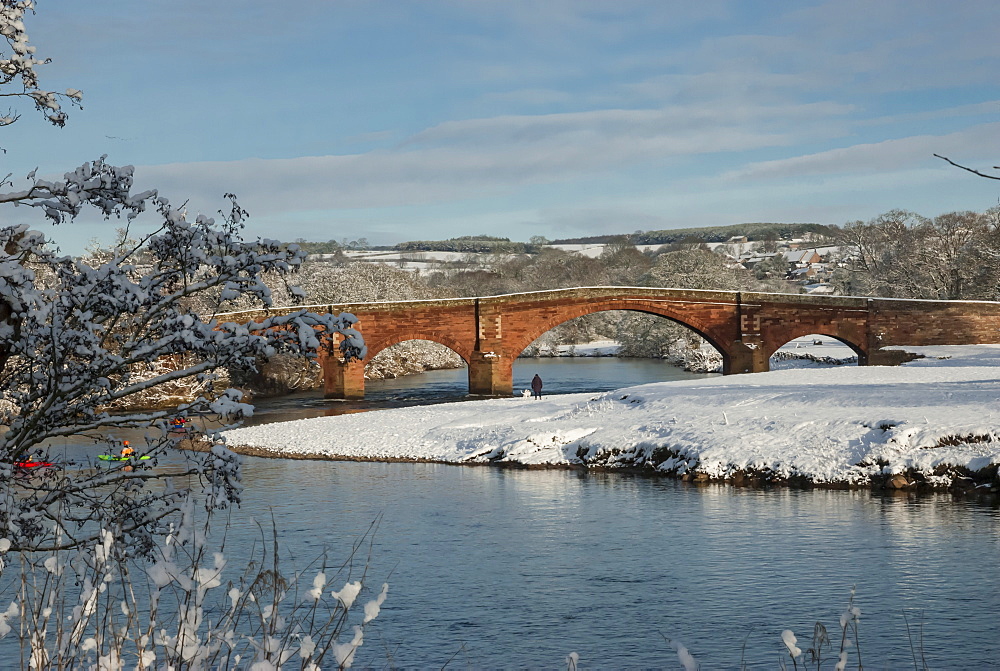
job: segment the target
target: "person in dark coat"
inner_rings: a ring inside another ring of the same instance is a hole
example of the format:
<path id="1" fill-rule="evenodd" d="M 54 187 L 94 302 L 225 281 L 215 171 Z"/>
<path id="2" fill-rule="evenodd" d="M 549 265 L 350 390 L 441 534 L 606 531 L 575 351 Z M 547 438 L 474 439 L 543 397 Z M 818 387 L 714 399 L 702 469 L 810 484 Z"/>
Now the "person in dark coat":
<path id="1" fill-rule="evenodd" d="M 541 392 L 543 385 L 542 380 L 538 374 L 535 374 L 531 382 L 531 386 L 533 393 L 533 398 L 537 399 L 541 399 Z"/>

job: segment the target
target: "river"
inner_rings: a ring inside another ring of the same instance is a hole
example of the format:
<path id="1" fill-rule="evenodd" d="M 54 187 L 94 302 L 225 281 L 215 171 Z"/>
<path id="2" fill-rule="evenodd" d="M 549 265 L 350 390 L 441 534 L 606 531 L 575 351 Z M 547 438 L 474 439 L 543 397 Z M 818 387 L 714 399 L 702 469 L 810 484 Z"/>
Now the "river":
<path id="1" fill-rule="evenodd" d="M 286 568 L 303 567 L 325 550 L 332 562 L 345 559 L 375 520 L 380 520 L 370 548 L 365 544 L 358 558 L 371 586 L 391 584 L 381 615 L 367 628 L 357 667 L 418 668 L 564 668 L 567 654 L 580 653 L 580 669 L 680 668 L 669 641 L 681 642 L 705 668 L 777 668 L 783 658 L 791 669 L 780 632 L 791 628 L 806 650 L 816 622 L 823 622 L 839 645 L 837 622 L 856 587 L 862 661 L 867 668 L 922 668 L 923 660 L 932 668 L 995 668 L 1000 660 L 1000 514 L 996 500 L 959 500 L 943 494 L 883 496 L 861 491 L 738 488 L 624 474 L 419 464 L 279 460 L 246 457 L 244 501 L 231 517 L 226 550 L 231 565 L 241 566 L 260 537 L 256 521 L 276 526 Z M 467 398 L 464 369 L 369 383 L 366 402 L 325 401 L 316 392 L 260 402 L 253 421 L 262 422 Z M 659 362 L 584 358 L 523 360 L 515 368 L 515 389 L 523 389 L 536 371 L 546 380 L 546 393 L 600 391 L 638 383 L 691 376 Z M 68 458 L 94 448 L 66 444 Z"/>
<path id="2" fill-rule="evenodd" d="M 581 654 L 581 668 L 680 668 L 668 639 L 683 643 L 705 668 L 738 668 L 741 662 L 775 669 L 785 654 L 780 632 L 792 628 L 805 650 L 819 620 L 839 643 L 838 620 L 856 586 L 855 605 L 861 608 L 860 645 L 862 660 L 869 668 L 914 668 L 914 655 L 936 669 L 994 667 L 1000 659 L 1000 594 L 994 586 L 1000 567 L 1000 516 L 996 502 L 954 500 L 950 495 L 886 497 L 858 491 L 735 488 L 723 485 L 699 486 L 663 479 L 618 474 L 515 470 L 438 465 L 284 461 L 248 458 L 245 465 L 246 499 L 242 510 L 259 518 L 274 515 L 286 550 L 302 561 L 327 548 L 335 558 L 380 517 L 367 575 L 372 581 L 392 584 L 383 612 L 366 637 L 364 664 L 413 668 L 560 668 L 571 651 Z M 546 380 L 546 391 L 593 391 L 690 375 L 656 362 L 607 359 L 543 359 L 517 362 L 514 389 L 524 388 L 535 371 Z M 367 404 L 377 407 L 464 398 L 465 370 L 369 383 Z M 256 422 L 361 409 L 361 405 L 313 398 L 305 404 L 294 398 L 262 403 Z M 238 521 L 231 533 L 254 535 Z"/>
<path id="3" fill-rule="evenodd" d="M 265 399 L 258 402 L 255 417 L 250 420 L 252 424 L 397 407 L 468 400 L 481 397 L 469 396 L 467 368 L 428 371 L 422 374 L 390 379 L 366 381 L 365 399 L 360 401 L 325 400 L 317 392 L 302 392 L 278 398 Z M 532 377 L 537 372 L 544 381 L 544 394 L 556 394 L 608 391 L 627 386 L 670 380 L 689 379 L 706 376 L 686 372 L 661 360 L 649 359 L 620 359 L 612 357 L 556 357 L 546 358 L 517 359 L 513 368 L 515 394 L 529 388 Z"/>
<path id="4" fill-rule="evenodd" d="M 804 649 L 817 620 L 833 630 L 855 586 L 861 611 L 860 648 L 868 668 L 913 668 L 906 623 L 931 668 L 987 668 L 1000 659 L 1000 595 L 995 586 L 1000 563 L 1000 519 L 995 506 L 952 500 L 949 496 L 881 497 L 864 492 L 783 489 L 758 490 L 717 485 L 701 487 L 664 479 L 559 471 L 530 471 L 420 464 L 246 460 L 244 513 L 276 522 L 285 551 L 302 563 L 327 549 L 332 557 L 344 556 L 373 520 L 381 516 L 367 572 L 375 587 L 384 579 L 392 585 L 381 615 L 366 637 L 364 665 L 393 665 L 404 668 L 440 668 L 453 657 L 458 668 L 560 668 L 567 653 L 579 652 L 583 668 L 679 668 L 666 638 L 683 642 L 707 668 L 738 668 L 740 660 L 774 669 L 784 654 L 779 634 L 787 628 L 796 632 Z M 249 543 L 256 530 L 236 521 L 229 540 Z"/>

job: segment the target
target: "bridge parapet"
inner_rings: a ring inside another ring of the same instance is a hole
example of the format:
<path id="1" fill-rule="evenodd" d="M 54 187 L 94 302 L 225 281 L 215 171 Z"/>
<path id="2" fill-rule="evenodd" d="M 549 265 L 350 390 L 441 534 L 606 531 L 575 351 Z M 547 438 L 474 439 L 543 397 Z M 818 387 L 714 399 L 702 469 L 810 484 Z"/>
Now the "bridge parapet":
<path id="1" fill-rule="evenodd" d="M 873 340 L 881 346 L 918 345 L 1000 344 L 1000 303 L 980 301 L 942 301 L 883 299 L 870 299 L 871 317 L 869 326 Z"/>
<path id="2" fill-rule="evenodd" d="M 680 301 L 733 303 L 739 292 L 730 291 L 665 288 L 608 286 L 606 287 L 582 287 L 480 297 L 479 301 L 481 305 L 506 305 L 539 304 L 547 302 L 570 302 L 578 300 L 594 300 L 626 297 L 660 299 L 674 299 Z"/>
<path id="3" fill-rule="evenodd" d="M 807 306 L 830 309 L 835 308 L 866 309 L 867 303 L 870 299 L 862 297 L 838 296 L 819 296 L 808 294 L 796 294 L 749 292 L 739 292 L 743 304 L 775 304 Z"/>

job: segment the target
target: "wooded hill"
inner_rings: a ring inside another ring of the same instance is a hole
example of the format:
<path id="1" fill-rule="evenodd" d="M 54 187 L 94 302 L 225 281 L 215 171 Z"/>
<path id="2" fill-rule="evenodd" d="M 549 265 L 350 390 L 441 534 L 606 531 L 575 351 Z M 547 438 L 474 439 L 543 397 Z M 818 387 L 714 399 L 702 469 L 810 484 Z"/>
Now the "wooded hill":
<path id="1" fill-rule="evenodd" d="M 765 223 L 759 222 L 722 226 L 650 231 L 640 231 L 624 236 L 633 244 L 667 244 L 683 242 L 724 242 L 735 236 L 746 236 L 749 241 L 772 240 L 785 240 L 804 237 L 807 233 L 826 236 L 833 235 L 837 227 L 813 223 Z M 622 235 L 609 234 L 568 239 L 553 240 L 550 244 L 602 244 L 621 239 Z"/>
<path id="2" fill-rule="evenodd" d="M 614 234 L 554 240 L 546 244 L 604 244 L 625 239 L 636 245 L 650 245 L 680 243 L 724 242 L 735 236 L 746 236 L 749 241 L 774 240 L 786 240 L 803 237 L 808 233 L 824 236 L 833 236 L 838 227 L 812 223 L 744 223 L 726 226 L 650 231 L 640 231 L 630 234 Z M 438 251 L 485 254 L 514 254 L 539 252 L 545 242 L 538 243 L 536 238 L 532 238 L 532 242 L 515 242 L 508 238 L 482 235 L 456 237 L 444 240 L 422 240 L 402 242 L 393 246 L 369 246 L 363 238 L 359 241 L 345 241 L 310 242 L 300 239 L 295 242 L 310 254 L 329 254 L 351 249 L 390 250 L 405 252 Z"/>
<path id="3" fill-rule="evenodd" d="M 467 253 L 529 253 L 537 250 L 535 245 L 519 242 L 513 242 L 508 238 L 480 235 L 476 236 L 463 236 L 441 241 L 410 241 L 397 244 L 394 249 L 400 251 L 443 251 Z"/>

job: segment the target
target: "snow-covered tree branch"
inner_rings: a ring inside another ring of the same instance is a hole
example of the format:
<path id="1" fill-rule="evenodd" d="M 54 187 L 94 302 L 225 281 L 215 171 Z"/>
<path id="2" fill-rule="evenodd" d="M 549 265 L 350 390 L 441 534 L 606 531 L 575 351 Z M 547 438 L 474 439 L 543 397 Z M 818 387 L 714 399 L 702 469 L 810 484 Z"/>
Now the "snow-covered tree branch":
<path id="1" fill-rule="evenodd" d="M 34 208 L 56 225 L 74 220 L 86 207 L 128 221 L 120 242 L 106 255 L 84 260 L 56 254 L 41 234 L 24 225 L 0 227 L 0 536 L 10 550 L 56 549 L 93 541 L 102 528 L 112 529 L 132 553 L 150 552 L 166 518 L 179 507 L 187 492 L 152 483 L 167 476 L 156 469 L 156 457 L 180 441 L 169 433 L 168 420 L 175 416 L 209 418 L 208 426 L 225 425 L 252 411 L 237 391 L 222 384 L 230 371 L 253 370 L 258 363 L 281 353 L 313 357 L 340 332 L 343 357 L 364 356 L 364 346 L 351 315 L 323 315 L 302 311 L 240 324 L 216 318 L 221 304 L 239 301 L 267 310 L 272 294 L 261 278 L 266 273 L 284 278 L 298 269 L 305 255 L 298 248 L 265 239 L 247 243 L 240 238 L 246 213 L 229 194 L 230 206 L 219 222 L 201 215 L 189 221 L 186 212 L 152 190 L 133 194 L 133 167 L 111 165 L 102 157 L 50 181 L 31 172 L 22 180 L 0 179 L 0 205 Z M 26 97 L 57 126 L 66 123 L 59 100 L 81 101 L 78 90 L 59 94 L 40 89 L 36 67 L 48 61 L 35 57 L 22 20 L 35 9 L 32 0 L 0 0 L 0 31 L 9 49 L 0 54 L 0 97 Z M 93 470 L 88 464 L 70 464 L 38 474 L 20 465 L 44 453 L 46 442 L 59 437 L 89 438 L 115 452 L 121 446 L 120 431 L 144 429 L 144 444 L 134 446 L 150 460 L 130 460 L 110 469 Z M 209 430 L 202 437 L 210 452 L 186 457 L 186 467 L 170 476 L 201 479 L 210 506 L 224 506 L 239 499 L 239 462 Z M 188 388 L 188 400 L 173 408 L 138 411 L 156 390 L 180 386 Z M 129 237 L 133 221 L 144 212 L 156 222 L 147 232 Z M 0 127 L 16 122 L 17 112 L 0 117 Z"/>
<path id="2" fill-rule="evenodd" d="M 113 525 L 141 551 L 152 546 L 152 533 L 183 496 L 168 488 L 155 495 L 146 485 L 163 476 L 143 461 L 101 473 L 70 466 L 43 477 L 11 480 L 17 464 L 38 451 L 44 441 L 61 436 L 87 436 L 115 448 L 114 432 L 124 427 L 146 429 L 146 444 L 136 447 L 153 458 L 179 441 L 168 433 L 170 416 L 211 416 L 226 424 L 252 411 L 235 390 L 220 388 L 219 375 L 231 370 L 249 370 L 276 354 L 314 355 L 331 333 L 347 334 L 340 345 L 344 357 L 363 356 L 364 344 L 351 327 L 356 321 L 352 315 L 322 315 L 302 310 L 245 324 L 220 320 L 215 316 L 220 303 L 238 299 L 267 309 L 272 296 L 260 277 L 265 273 L 287 276 L 300 266 L 304 253 L 268 240 L 245 242 L 239 237 L 246 214 L 230 195 L 231 205 L 220 221 L 200 215 L 193 221 L 155 192 L 131 194 L 131 169 L 106 165 L 102 159 L 68 174 L 62 182 L 43 182 L 30 175 L 28 188 L 0 194 L 0 203 L 39 206 L 55 221 L 71 220 L 88 203 L 106 214 L 136 215 L 148 209 L 158 222 L 154 230 L 95 264 L 53 253 L 40 234 L 23 225 L 0 228 L 0 468 L 7 484 L 0 507 L 0 525 L 15 549 L 74 545 L 96 533 L 100 522 Z M 238 460 L 218 445 L 207 455 L 190 456 L 187 474 L 201 477 L 213 505 L 225 505 L 239 497 Z M 198 390 L 193 399 L 174 409 L 135 411 L 130 401 L 167 384 L 186 384 Z"/>
<path id="3" fill-rule="evenodd" d="M 63 93 L 41 89 L 36 67 L 49 63 L 50 59 L 37 57 L 35 47 L 30 44 L 24 25 L 25 15 L 34 12 L 34 0 L 0 0 L 0 33 L 5 41 L 0 43 L 0 97 L 26 100 L 53 125 L 63 127 L 68 117 L 63 108 L 63 102 L 80 107 L 83 93 L 75 89 L 68 89 Z M 17 121 L 21 115 L 12 107 L 4 113 L 0 112 L 0 126 L 7 126 Z"/>

